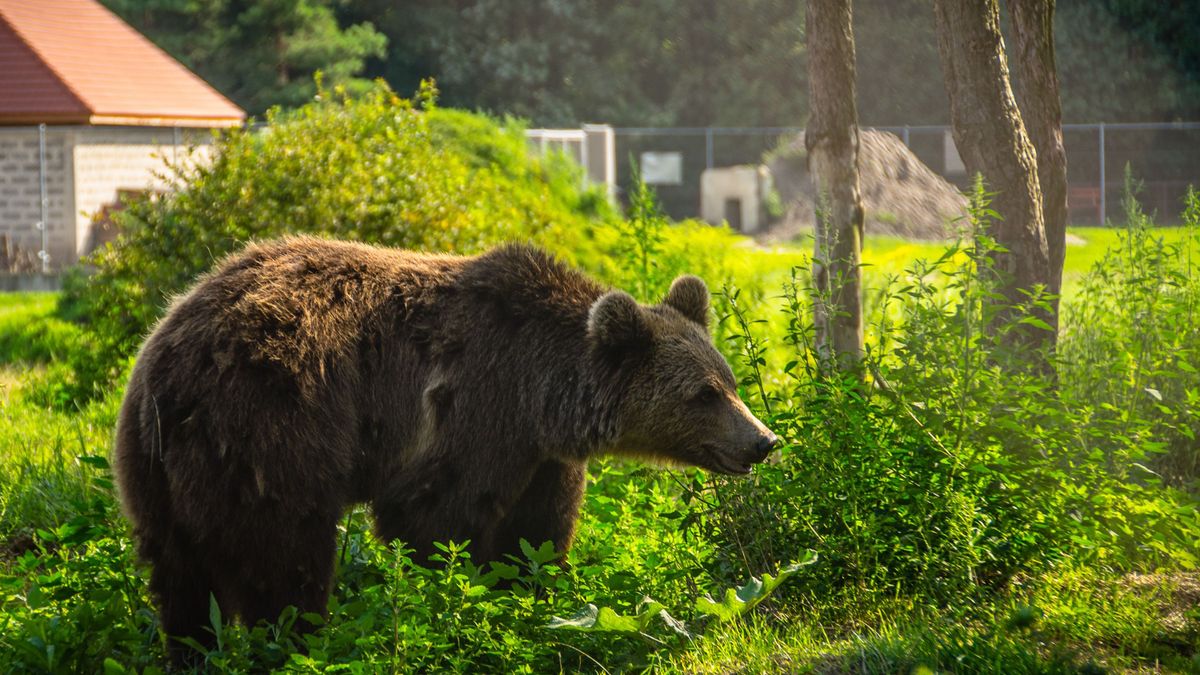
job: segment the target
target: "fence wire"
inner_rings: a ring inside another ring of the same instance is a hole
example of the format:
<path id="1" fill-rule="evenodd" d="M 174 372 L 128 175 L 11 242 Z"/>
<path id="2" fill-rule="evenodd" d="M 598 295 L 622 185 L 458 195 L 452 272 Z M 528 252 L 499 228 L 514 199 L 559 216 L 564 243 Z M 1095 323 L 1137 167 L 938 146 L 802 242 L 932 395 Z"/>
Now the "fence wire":
<path id="1" fill-rule="evenodd" d="M 1178 223 L 1187 187 L 1200 185 L 1200 122 L 1165 123 L 1067 124 L 1063 128 L 1068 167 L 1068 184 L 1071 224 L 1094 225 L 1119 222 L 1122 218 L 1119 205 L 1124 189 L 1124 174 L 1127 166 L 1142 188 L 1138 196 L 1146 210 L 1156 214 L 1158 223 Z M 678 219 L 700 216 L 700 180 L 704 169 L 762 163 L 764 154 L 802 133 L 803 127 L 624 127 L 615 129 L 618 185 L 623 195 L 633 183 L 632 167 L 647 153 L 680 153 L 679 180 L 654 185 L 666 213 Z M 951 127 L 936 125 L 872 128 L 896 134 L 923 163 L 960 188 L 966 189 L 971 178 L 951 165 L 955 152 L 947 147 Z"/>

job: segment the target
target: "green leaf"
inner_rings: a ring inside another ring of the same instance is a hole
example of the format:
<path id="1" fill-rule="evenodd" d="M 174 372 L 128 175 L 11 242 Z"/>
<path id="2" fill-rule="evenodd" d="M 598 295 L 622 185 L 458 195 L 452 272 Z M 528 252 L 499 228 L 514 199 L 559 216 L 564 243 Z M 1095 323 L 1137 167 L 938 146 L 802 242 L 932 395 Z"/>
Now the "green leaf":
<path id="1" fill-rule="evenodd" d="M 1049 331 L 1053 331 L 1053 328 L 1048 323 L 1043 320 L 1033 316 L 1026 316 L 1019 321 L 1019 323 L 1024 324 L 1032 325 L 1038 328 Z"/>
<path id="2" fill-rule="evenodd" d="M 678 633 L 691 637 L 683 623 L 675 619 L 667 612 L 662 604 L 647 596 L 638 603 L 637 614 L 632 616 L 622 615 L 608 608 L 598 608 L 593 604 L 589 604 L 568 619 L 553 617 L 547 628 L 562 629 L 563 628 L 588 632 L 604 632 L 635 633 L 644 632 L 657 617 Z"/>
<path id="3" fill-rule="evenodd" d="M 640 630 L 639 624 L 636 618 L 620 615 L 608 608 L 599 608 L 590 603 L 571 617 L 566 619 L 554 616 L 546 627 L 554 629 L 569 629 L 587 632 L 603 632 L 636 633 Z"/>
<path id="4" fill-rule="evenodd" d="M 103 662 L 103 666 L 105 675 L 119 675 L 127 672 L 123 665 L 110 657 L 106 657 Z"/>
<path id="5" fill-rule="evenodd" d="M 222 649 L 223 635 L 221 613 L 218 603 L 214 595 L 210 593 L 210 601 L 209 616 L 210 624 L 217 639 L 218 650 Z"/>
<path id="6" fill-rule="evenodd" d="M 721 600 L 717 601 L 707 594 L 696 601 L 696 609 L 702 613 L 715 617 L 722 622 L 747 613 L 772 594 L 781 583 L 805 566 L 812 564 L 817 561 L 817 554 L 809 549 L 801 559 L 780 570 L 776 577 L 764 574 L 762 580 L 753 577 L 744 585 L 736 589 L 732 588 L 726 590 Z"/>
<path id="7" fill-rule="evenodd" d="M 485 574 L 479 577 L 478 584 L 488 587 L 493 587 L 499 580 L 512 580 L 520 577 L 520 569 L 518 566 L 495 561 L 490 564 L 490 570 Z"/>
<path id="8" fill-rule="evenodd" d="M 110 468 L 110 465 L 106 457 L 98 455 L 81 455 L 76 458 L 81 463 L 99 469 L 106 470 Z"/>

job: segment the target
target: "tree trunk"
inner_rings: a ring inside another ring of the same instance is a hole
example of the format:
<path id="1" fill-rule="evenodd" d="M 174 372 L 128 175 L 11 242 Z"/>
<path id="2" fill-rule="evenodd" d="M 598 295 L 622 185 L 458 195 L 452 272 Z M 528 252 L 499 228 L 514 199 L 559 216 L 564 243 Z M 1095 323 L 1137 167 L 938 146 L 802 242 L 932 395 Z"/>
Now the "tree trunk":
<path id="1" fill-rule="evenodd" d="M 999 23 L 998 0 L 934 0 L 939 46 L 947 92 L 949 96 L 954 139 L 968 172 L 982 175 L 994 196 L 991 205 L 1000 217 L 990 224 L 990 236 L 1006 250 L 994 252 L 992 257 L 1006 308 L 1025 303 L 1036 285 L 1050 286 L 1051 278 L 1035 155 L 1012 92 Z M 1024 348 L 1046 347 L 1052 343 L 1054 333 L 1025 324 L 1008 334 L 1010 344 Z M 1015 319 L 1010 311 L 1003 309 L 994 314 L 992 329 Z M 1047 312 L 1035 313 L 1041 320 L 1054 320 Z"/>
<path id="2" fill-rule="evenodd" d="M 1063 141 L 1060 91 L 1057 77 L 1053 36 L 1054 0 L 1006 0 L 1012 24 L 1015 76 L 1014 87 L 1017 101 L 1036 152 L 1039 184 L 1042 192 L 1042 210 L 1050 268 L 1048 290 L 1057 296 L 1060 292 L 1065 251 L 1065 239 L 1068 214 L 1066 157 Z M 1058 301 L 1056 297 L 1052 302 L 1056 320 L 1058 312 Z"/>
<path id="3" fill-rule="evenodd" d="M 855 96 L 855 57 L 850 0 L 809 0 L 806 15 L 810 101 L 810 115 L 805 134 L 808 165 L 818 197 L 815 238 L 813 300 L 817 354 L 824 372 L 857 370 L 863 354 L 863 334 L 861 264 L 861 245 L 863 234 L 863 214 L 859 185 L 858 159 L 859 135 Z"/>

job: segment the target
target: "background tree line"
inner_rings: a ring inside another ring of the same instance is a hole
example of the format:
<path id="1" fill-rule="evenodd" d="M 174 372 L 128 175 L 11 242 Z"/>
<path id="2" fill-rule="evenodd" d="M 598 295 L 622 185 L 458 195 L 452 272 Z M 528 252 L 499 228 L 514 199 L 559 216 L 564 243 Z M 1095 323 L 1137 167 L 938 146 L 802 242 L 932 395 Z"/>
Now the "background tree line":
<path id="1" fill-rule="evenodd" d="M 400 92 L 415 91 L 421 78 L 436 77 L 443 105 L 521 116 L 546 127 L 600 121 L 622 125 L 799 125 L 809 115 L 804 3 L 797 0 L 648 0 L 636 3 L 590 0 L 102 0 L 110 8 L 253 114 L 260 114 L 272 105 L 294 106 L 313 96 L 312 74 L 320 69 L 330 84 L 359 88 L 379 76 Z M 1055 38 L 1065 122 L 1200 119 L 1200 29 L 1190 0 L 1059 0 L 1056 11 Z M 853 17 L 856 38 L 859 120 L 865 125 L 942 124 L 949 122 L 931 0 L 858 0 Z"/>

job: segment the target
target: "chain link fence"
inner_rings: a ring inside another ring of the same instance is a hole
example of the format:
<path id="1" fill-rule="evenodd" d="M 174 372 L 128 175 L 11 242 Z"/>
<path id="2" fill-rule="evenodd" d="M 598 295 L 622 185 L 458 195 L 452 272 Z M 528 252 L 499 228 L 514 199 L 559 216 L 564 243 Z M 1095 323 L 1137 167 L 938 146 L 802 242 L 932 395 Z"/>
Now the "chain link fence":
<path id="1" fill-rule="evenodd" d="M 1158 223 L 1178 223 L 1187 187 L 1200 185 L 1200 122 L 1176 123 L 1066 124 L 1063 129 L 1068 165 L 1068 185 L 1071 223 L 1079 226 L 1122 222 L 1121 204 L 1126 166 L 1142 187 L 1139 197 L 1146 210 L 1156 214 Z M 624 195 L 632 183 L 636 165 L 657 191 L 665 211 L 676 219 L 699 217 L 701 176 L 705 169 L 763 162 L 763 155 L 803 131 L 803 127 L 689 127 L 685 128 L 627 127 L 615 129 L 618 188 Z M 921 161 L 955 185 L 965 189 L 970 181 L 957 156 L 949 126 L 874 127 L 897 135 Z"/>

